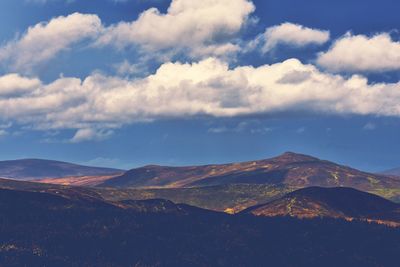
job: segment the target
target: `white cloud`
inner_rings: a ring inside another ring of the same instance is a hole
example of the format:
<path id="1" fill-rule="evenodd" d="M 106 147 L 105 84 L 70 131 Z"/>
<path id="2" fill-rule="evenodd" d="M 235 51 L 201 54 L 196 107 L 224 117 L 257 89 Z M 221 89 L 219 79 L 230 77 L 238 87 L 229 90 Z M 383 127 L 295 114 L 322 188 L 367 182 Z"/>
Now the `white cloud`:
<path id="1" fill-rule="evenodd" d="M 400 69 L 400 42 L 395 42 L 388 33 L 383 33 L 370 37 L 363 35 L 354 35 L 348 33 L 336 41 L 328 51 L 320 54 L 317 63 L 321 66 L 332 71 L 346 71 L 355 72 L 359 71 L 366 72 L 382 72 Z"/>
<path id="2" fill-rule="evenodd" d="M 207 115 L 217 117 L 226 117 L 267 113 L 272 114 L 283 111 L 328 113 L 333 114 L 348 114 L 392 116 L 400 116 L 400 83 L 385 83 L 369 84 L 366 78 L 356 75 L 349 78 L 322 72 L 312 65 L 306 65 L 295 59 L 291 59 L 283 62 L 259 67 L 245 66 L 230 68 L 224 61 L 214 58 L 209 58 L 199 62 L 190 64 L 178 63 L 165 63 L 152 75 L 139 79 L 131 79 L 94 74 L 82 80 L 75 78 L 61 78 L 49 84 L 38 83 L 36 88 L 5 98 L 0 98 L 0 120 L 9 121 L 32 126 L 38 129 L 79 129 L 71 141 L 75 142 L 93 139 L 101 140 L 112 134 L 112 130 L 126 124 L 174 117 L 178 118 L 201 115 Z"/>
<path id="3" fill-rule="evenodd" d="M 265 33 L 258 37 L 255 43 L 263 43 L 261 50 L 264 54 L 270 51 L 280 44 L 285 44 L 297 47 L 303 47 L 309 45 L 321 45 L 325 43 L 329 40 L 330 36 L 329 31 L 322 30 L 309 28 L 298 24 L 288 23 L 289 22 L 278 25 L 270 27 L 266 29 Z"/>
<path id="4" fill-rule="evenodd" d="M 92 15 L 75 13 L 65 17 L 61 16 L 53 19 L 48 22 L 43 22 L 29 28 L 21 37 L 9 42 L 4 46 L 0 48 L 0 61 L 4 61 L 11 65 L 13 69 L 20 70 L 29 70 L 36 65 L 42 62 L 49 60 L 55 56 L 60 52 L 69 49 L 72 45 L 89 38 L 94 38 L 102 29 L 101 22 L 97 15 Z"/>
<path id="5" fill-rule="evenodd" d="M 178 54 L 196 58 L 210 55 L 217 56 L 226 56 L 237 52 L 240 48 L 236 38 L 239 32 L 248 21 L 249 15 L 256 9 L 250 0 L 204 0 L 200 1 L 172 0 L 167 12 L 164 14 L 155 8 L 151 8 L 141 13 L 137 20 L 130 22 L 122 22 L 104 27 L 98 15 L 76 13 L 66 16 L 55 17 L 49 21 L 39 23 L 30 27 L 20 36 L 0 47 L 0 62 L 10 70 L 29 73 L 39 64 L 50 60 L 63 51 L 74 48 L 85 41 L 87 45 L 98 47 L 109 45 L 121 48 L 129 46 L 140 47 L 139 51 L 143 52 L 143 58 L 164 60 Z M 45 4 L 50 0 L 29 0 L 32 2 Z"/>
<path id="6" fill-rule="evenodd" d="M 72 143 L 77 143 L 87 141 L 100 141 L 106 139 L 112 135 L 114 131 L 110 130 L 98 130 L 89 128 L 85 128 L 83 129 L 79 129 L 71 140 Z"/>
<path id="7" fill-rule="evenodd" d="M 200 1 L 172 0 L 167 12 L 164 14 L 155 8 L 151 8 L 143 12 L 136 21 L 130 22 L 122 22 L 107 28 L 97 43 L 99 45 L 114 45 L 120 48 L 132 45 L 139 45 L 143 48 L 148 51 L 173 50 L 177 52 L 187 51 L 193 56 L 213 55 L 218 56 L 237 51 L 239 47 L 230 41 L 241 29 L 245 24 L 249 16 L 255 9 L 253 3 L 248 0 L 204 0 Z"/>
<path id="8" fill-rule="evenodd" d="M 39 79 L 35 78 L 27 78 L 14 73 L 15 74 L 10 74 L 2 76 L 0 76 L 0 97 L 6 97 L 6 96 L 18 94 L 26 92 L 34 89 L 40 86 L 41 83 Z"/>

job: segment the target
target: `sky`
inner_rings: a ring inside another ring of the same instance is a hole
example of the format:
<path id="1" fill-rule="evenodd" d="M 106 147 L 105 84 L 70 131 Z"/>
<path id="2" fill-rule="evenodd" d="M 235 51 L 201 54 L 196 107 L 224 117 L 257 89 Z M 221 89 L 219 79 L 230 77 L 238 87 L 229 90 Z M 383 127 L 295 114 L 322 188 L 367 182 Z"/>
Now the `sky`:
<path id="1" fill-rule="evenodd" d="M 67 161 L 83 164 L 128 169 L 148 164 L 187 165 L 234 162 L 267 158 L 289 151 L 308 154 L 368 171 L 377 172 L 400 166 L 400 33 L 399 2 L 394 0 L 336 0 L 252 0 L 1 0 L 0 5 L 0 146 L 0 160 L 27 158 L 41 158 Z"/>

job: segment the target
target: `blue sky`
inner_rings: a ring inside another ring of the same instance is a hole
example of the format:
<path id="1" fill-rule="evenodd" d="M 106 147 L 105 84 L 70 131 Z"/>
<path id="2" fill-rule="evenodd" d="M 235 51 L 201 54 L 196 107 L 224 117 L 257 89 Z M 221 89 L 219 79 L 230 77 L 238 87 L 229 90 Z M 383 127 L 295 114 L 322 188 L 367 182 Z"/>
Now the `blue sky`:
<path id="1" fill-rule="evenodd" d="M 47 158 L 93 165 L 128 168 L 149 164 L 185 165 L 230 162 L 270 157 L 288 151 L 310 154 L 369 171 L 378 171 L 400 166 L 400 64 L 399 3 L 391 0 L 375 1 L 292 1 L 209 0 L 201 1 L 179 0 L 144 0 L 138 1 L 92 0 L 5 0 L 0 3 L 0 146 L 0 159 L 33 158 Z"/>

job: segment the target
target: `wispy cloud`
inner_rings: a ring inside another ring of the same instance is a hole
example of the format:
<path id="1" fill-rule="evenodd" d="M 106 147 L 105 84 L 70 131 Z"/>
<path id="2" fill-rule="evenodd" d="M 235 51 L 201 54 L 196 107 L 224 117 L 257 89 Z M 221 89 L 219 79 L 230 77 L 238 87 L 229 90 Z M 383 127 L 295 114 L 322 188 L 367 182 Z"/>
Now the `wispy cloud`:
<path id="1" fill-rule="evenodd" d="M 208 133 L 218 134 L 230 132 L 233 133 L 240 133 L 261 134 L 265 134 L 270 132 L 273 131 L 273 128 L 264 126 L 257 120 L 252 120 L 248 121 L 243 121 L 233 126 L 224 126 L 212 127 L 208 129 Z"/>
<path id="2" fill-rule="evenodd" d="M 377 125 L 371 122 L 369 122 L 363 126 L 363 130 L 371 131 L 376 129 L 377 126 L 375 126 Z"/>
<path id="3" fill-rule="evenodd" d="M 296 133 L 301 134 L 305 133 L 307 129 L 306 127 L 301 127 L 297 129 L 296 128 Z"/>
<path id="4" fill-rule="evenodd" d="M 86 141 L 100 141 L 104 140 L 108 138 L 113 134 L 113 130 L 108 130 L 100 129 L 100 130 L 89 128 L 83 128 L 85 129 L 80 129 L 76 132 L 74 136 L 70 141 L 73 143 L 78 143 Z"/>

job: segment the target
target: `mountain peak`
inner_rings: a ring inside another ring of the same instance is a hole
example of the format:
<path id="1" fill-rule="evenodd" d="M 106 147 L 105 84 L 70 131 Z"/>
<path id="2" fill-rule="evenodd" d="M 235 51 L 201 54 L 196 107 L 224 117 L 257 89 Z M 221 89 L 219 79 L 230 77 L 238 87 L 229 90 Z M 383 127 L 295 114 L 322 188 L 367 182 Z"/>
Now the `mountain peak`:
<path id="1" fill-rule="evenodd" d="M 149 164 L 151 165 L 146 165 L 142 167 L 136 168 L 139 169 L 159 169 L 164 168 L 164 166 L 153 164 Z"/>
<path id="2" fill-rule="evenodd" d="M 318 158 L 311 156 L 303 154 L 292 152 L 288 151 L 274 158 L 274 159 L 286 161 L 291 161 L 295 162 L 304 161 L 312 161 L 319 160 Z"/>

